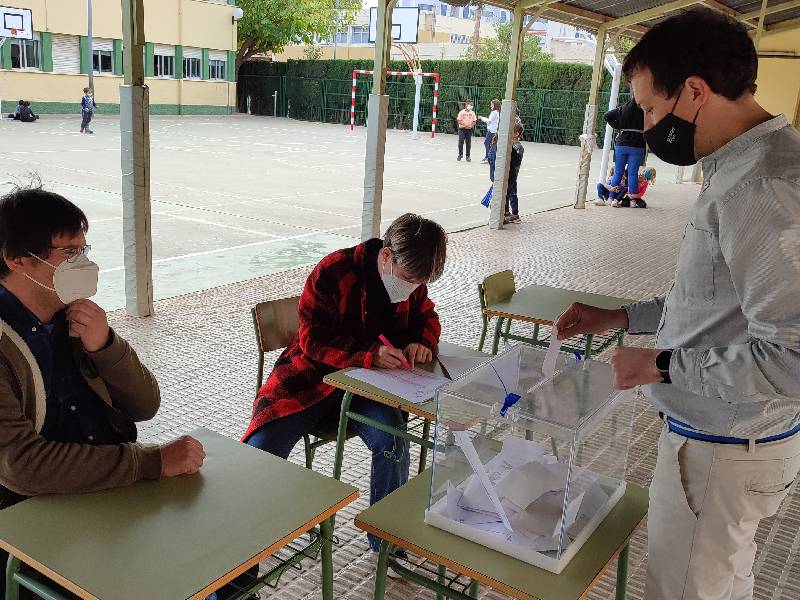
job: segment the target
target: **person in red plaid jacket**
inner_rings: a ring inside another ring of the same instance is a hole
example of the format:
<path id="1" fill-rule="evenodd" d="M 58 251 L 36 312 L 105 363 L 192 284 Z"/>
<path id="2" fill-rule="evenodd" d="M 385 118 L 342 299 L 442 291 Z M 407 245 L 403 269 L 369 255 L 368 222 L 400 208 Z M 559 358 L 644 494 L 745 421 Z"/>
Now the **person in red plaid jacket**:
<path id="1" fill-rule="evenodd" d="M 337 422 L 343 393 L 322 382 L 325 375 L 347 367 L 399 368 L 403 359 L 412 364 L 430 362 L 436 354 L 441 328 L 434 304 L 428 297 L 426 284 L 439 278 L 444 270 L 447 237 L 440 225 L 417 215 L 405 214 L 394 221 L 382 239 L 372 239 L 353 247 L 337 251 L 322 259 L 309 276 L 299 302 L 299 331 L 295 339 L 282 353 L 254 402 L 251 422 L 242 440 L 249 444 L 286 459 L 299 439 L 322 422 Z M 407 482 L 410 461 L 408 442 L 364 424 L 352 422 L 352 426 L 372 453 L 371 504 L 376 502 Z M 392 427 L 403 427 L 404 419 L 401 410 L 355 396 L 350 404 L 352 410 Z M 383 333 L 396 348 L 385 347 L 378 339 Z M 377 552 L 380 540 L 370 536 L 370 546 Z"/>

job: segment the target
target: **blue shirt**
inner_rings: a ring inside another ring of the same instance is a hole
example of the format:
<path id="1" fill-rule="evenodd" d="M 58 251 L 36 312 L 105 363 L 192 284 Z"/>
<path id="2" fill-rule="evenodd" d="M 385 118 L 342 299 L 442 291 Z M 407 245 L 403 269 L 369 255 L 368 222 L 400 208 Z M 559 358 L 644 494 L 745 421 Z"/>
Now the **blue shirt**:
<path id="1" fill-rule="evenodd" d="M 40 435 L 50 441 L 99 445 L 122 443 L 120 437 L 113 429 L 108 418 L 106 405 L 89 386 L 81 373 L 77 358 L 72 350 L 64 311 L 55 314 L 52 324 L 44 324 L 12 293 L 0 284 L 0 316 L 26 343 L 37 362 L 43 378 L 46 394 L 46 415 Z"/>

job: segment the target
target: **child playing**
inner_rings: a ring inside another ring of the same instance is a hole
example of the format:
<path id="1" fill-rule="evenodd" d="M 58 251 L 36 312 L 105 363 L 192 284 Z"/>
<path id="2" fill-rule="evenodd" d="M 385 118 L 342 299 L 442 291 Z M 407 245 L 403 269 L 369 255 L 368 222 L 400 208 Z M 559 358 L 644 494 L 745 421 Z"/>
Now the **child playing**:
<path id="1" fill-rule="evenodd" d="M 491 111 L 488 118 L 480 116 L 477 117 L 487 126 L 487 131 L 484 143 L 485 147 L 485 156 L 482 162 L 487 164 L 489 161 L 489 151 L 496 136 L 499 125 L 501 102 L 497 99 L 493 99 L 491 102 Z"/>
<path id="2" fill-rule="evenodd" d="M 513 223 L 520 222 L 518 202 L 518 177 L 524 153 L 524 148 L 521 143 L 521 136 L 524 131 L 524 127 L 521 122 L 516 122 L 514 128 L 512 151 L 509 172 L 508 187 L 506 199 L 506 206 L 505 223 Z"/>
<path id="3" fill-rule="evenodd" d="M 82 119 L 80 132 L 82 133 L 93 134 L 93 132 L 88 126 L 93 116 L 94 109 L 97 107 L 93 97 L 93 92 L 87 87 L 83 89 L 84 95 L 81 100 L 82 110 Z"/>
<path id="4" fill-rule="evenodd" d="M 619 207 L 647 208 L 647 204 L 643 197 L 649 186 L 655 182 L 656 172 L 655 167 L 642 167 L 639 172 L 638 181 L 638 190 L 636 194 L 629 193 L 623 197 L 622 195 L 618 196 L 622 199 L 616 201 L 616 205 L 612 203 L 612 206 Z"/>
<path id="5" fill-rule="evenodd" d="M 627 192 L 627 187 L 625 183 L 627 180 L 627 168 L 624 171 L 619 185 L 613 186 L 613 167 L 612 173 L 609 177 L 606 184 L 598 182 L 597 187 L 597 191 L 598 199 L 593 202 L 597 206 L 613 206 L 613 202 L 618 201 L 618 198 L 624 197 Z"/>

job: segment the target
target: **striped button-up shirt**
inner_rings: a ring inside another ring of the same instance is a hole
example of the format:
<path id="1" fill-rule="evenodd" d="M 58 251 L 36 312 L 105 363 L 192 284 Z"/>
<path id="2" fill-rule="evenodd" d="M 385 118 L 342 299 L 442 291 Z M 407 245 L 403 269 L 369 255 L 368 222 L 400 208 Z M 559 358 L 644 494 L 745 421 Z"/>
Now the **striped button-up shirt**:
<path id="1" fill-rule="evenodd" d="M 673 285 L 665 296 L 627 306 L 630 333 L 657 333 L 656 347 L 674 350 L 670 366 L 671 384 L 644 385 L 647 396 L 660 411 L 707 433 L 753 439 L 787 431 L 800 420 L 800 134 L 780 115 L 742 134 L 703 160 L 704 182 L 685 229 Z"/>

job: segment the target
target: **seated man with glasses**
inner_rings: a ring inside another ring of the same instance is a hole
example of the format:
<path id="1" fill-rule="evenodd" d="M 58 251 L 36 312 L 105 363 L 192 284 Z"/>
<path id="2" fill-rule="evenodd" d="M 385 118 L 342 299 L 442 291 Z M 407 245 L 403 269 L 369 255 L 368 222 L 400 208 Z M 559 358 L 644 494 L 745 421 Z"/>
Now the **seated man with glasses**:
<path id="1" fill-rule="evenodd" d="M 133 349 L 109 327 L 105 311 L 88 298 L 96 293 L 99 268 L 87 258 L 87 218 L 79 208 L 61 196 L 38 189 L 17 189 L 0 199 L 0 423 L 0 510 L 33 495 L 81 493 L 125 486 L 140 480 L 194 473 L 201 467 L 205 456 L 200 442 L 185 436 L 162 446 L 137 443 L 136 422 L 151 419 L 160 407 L 160 390 L 153 375 L 142 365 Z M 6 553 L 0 552 L 0 598 L 4 597 Z"/>

